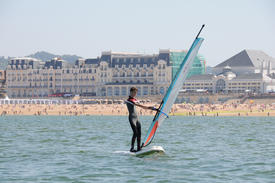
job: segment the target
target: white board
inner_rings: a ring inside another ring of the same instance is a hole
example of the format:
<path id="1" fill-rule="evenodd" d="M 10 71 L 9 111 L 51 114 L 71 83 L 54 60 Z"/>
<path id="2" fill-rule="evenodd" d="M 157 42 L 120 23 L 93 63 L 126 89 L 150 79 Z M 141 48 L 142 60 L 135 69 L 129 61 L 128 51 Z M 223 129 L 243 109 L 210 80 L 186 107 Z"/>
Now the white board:
<path id="1" fill-rule="evenodd" d="M 164 149 L 160 146 L 152 146 L 150 147 L 151 146 L 147 147 L 141 148 L 143 149 L 137 152 L 123 151 L 115 151 L 114 153 L 120 154 L 131 155 L 139 157 L 142 157 L 154 154 L 163 154 L 165 153 Z"/>
<path id="2" fill-rule="evenodd" d="M 165 153 L 164 149 L 160 146 L 154 146 L 150 147 L 145 147 L 140 150 L 141 151 L 135 152 L 133 154 L 138 157 L 142 157 L 153 154 L 158 153 L 163 154 Z"/>

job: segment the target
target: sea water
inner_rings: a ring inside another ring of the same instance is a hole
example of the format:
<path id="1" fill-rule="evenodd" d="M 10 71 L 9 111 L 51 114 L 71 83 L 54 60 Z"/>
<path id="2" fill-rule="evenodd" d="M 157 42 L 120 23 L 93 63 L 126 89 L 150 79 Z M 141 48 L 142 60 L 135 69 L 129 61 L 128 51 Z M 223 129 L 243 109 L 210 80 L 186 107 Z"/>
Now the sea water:
<path id="1" fill-rule="evenodd" d="M 163 155 L 156 155 L 139 158 L 128 154 L 114 153 L 116 151 L 129 151 L 132 132 L 126 116 L 80 116 L 76 117 L 62 116 L 2 116 L 0 120 L 0 183 L 22 183 L 33 182 L 37 183 L 74 182 L 182 182 L 249 182 L 275 182 L 275 117 L 190 117 L 172 116 L 163 123 L 159 128 L 152 145 L 161 145 L 167 152 Z M 142 125 L 142 137 L 144 137 L 153 117 L 139 117 Z"/>

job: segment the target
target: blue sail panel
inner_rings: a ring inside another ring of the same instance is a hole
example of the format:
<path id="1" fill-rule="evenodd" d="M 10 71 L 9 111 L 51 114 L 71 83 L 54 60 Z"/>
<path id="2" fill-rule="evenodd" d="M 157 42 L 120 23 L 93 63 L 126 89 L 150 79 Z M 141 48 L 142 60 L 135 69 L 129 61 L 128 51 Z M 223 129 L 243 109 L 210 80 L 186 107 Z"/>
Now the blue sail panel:
<path id="1" fill-rule="evenodd" d="M 159 108 L 161 112 L 157 112 L 150 127 L 149 128 L 145 138 L 142 146 L 144 147 L 150 144 L 154 137 L 157 129 L 160 124 L 165 120 L 167 116 L 163 114 L 168 114 L 170 111 L 177 97 L 180 90 L 181 89 L 190 69 L 201 45 L 204 39 L 203 38 L 199 38 L 197 37 L 194 41 L 186 56 L 181 64 L 179 69 L 173 80 L 170 85 L 163 99 Z"/>

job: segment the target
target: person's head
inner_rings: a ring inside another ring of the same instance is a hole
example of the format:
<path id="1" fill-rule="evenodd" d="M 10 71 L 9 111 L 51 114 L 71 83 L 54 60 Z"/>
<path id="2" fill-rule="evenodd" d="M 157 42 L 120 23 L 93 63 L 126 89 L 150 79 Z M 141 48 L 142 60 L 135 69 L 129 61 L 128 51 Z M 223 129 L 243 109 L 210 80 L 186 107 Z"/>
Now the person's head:
<path id="1" fill-rule="evenodd" d="M 138 89 L 135 87 L 131 87 L 130 91 L 130 95 L 131 97 L 135 97 L 137 94 Z"/>

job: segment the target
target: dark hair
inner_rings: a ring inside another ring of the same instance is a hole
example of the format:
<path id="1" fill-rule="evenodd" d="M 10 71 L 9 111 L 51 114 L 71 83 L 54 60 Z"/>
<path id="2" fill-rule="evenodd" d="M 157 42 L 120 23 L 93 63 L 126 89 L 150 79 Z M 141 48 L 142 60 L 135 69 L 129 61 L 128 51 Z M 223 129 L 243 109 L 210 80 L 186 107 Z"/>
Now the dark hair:
<path id="1" fill-rule="evenodd" d="M 139 90 L 135 87 L 131 87 L 130 92 L 137 91 Z"/>

